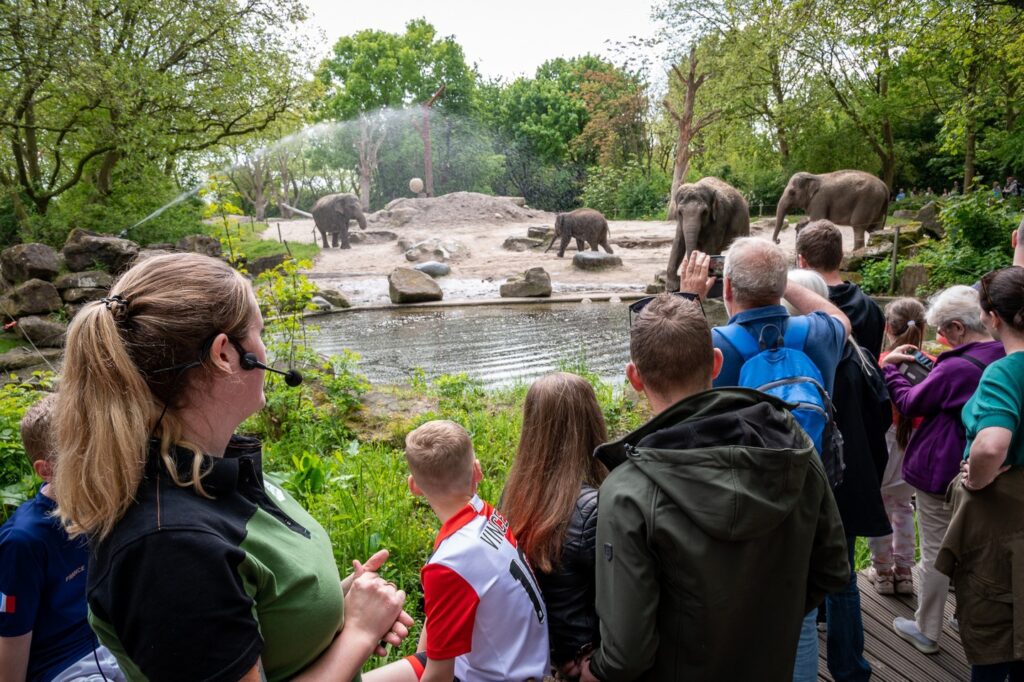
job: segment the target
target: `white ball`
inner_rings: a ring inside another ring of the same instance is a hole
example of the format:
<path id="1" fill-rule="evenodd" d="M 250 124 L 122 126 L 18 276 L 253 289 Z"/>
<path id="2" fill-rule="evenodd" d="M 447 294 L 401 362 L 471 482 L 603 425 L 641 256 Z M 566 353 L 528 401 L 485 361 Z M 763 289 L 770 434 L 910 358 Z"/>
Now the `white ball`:
<path id="1" fill-rule="evenodd" d="M 417 177 L 413 177 L 409 182 L 409 188 L 411 192 L 417 194 L 421 193 L 424 189 L 424 185 L 423 180 Z"/>

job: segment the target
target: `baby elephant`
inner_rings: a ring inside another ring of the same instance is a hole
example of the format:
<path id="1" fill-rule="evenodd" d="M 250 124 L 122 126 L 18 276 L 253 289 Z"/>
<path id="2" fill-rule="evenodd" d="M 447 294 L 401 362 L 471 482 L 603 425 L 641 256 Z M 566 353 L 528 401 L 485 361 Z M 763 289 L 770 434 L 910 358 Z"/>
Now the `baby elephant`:
<path id="1" fill-rule="evenodd" d="M 557 257 L 563 257 L 570 239 L 576 239 L 577 251 L 584 251 L 584 241 L 590 246 L 591 250 L 597 251 L 599 245 L 609 254 L 614 253 L 608 242 L 609 232 L 607 220 L 599 211 L 587 208 L 581 208 L 568 213 L 558 213 L 555 222 L 555 232 L 551 242 L 545 252 L 550 250 L 556 239 L 561 238 L 561 243 Z"/>

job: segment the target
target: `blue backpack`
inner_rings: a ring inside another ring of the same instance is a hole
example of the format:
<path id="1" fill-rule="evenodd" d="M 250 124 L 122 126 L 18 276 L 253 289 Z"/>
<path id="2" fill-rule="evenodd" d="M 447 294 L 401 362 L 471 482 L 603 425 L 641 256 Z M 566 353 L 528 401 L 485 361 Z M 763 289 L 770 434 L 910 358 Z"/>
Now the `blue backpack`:
<path id="1" fill-rule="evenodd" d="M 820 370 L 803 350 L 809 331 L 809 321 L 805 316 L 790 317 L 784 334 L 779 334 L 773 346 L 768 347 L 763 338 L 757 339 L 745 328 L 737 324 L 717 328 L 718 333 L 745 359 L 739 375 L 739 385 L 769 394 L 793 405 L 791 410 L 796 420 L 811 438 L 817 451 L 821 457 L 830 483 L 833 488 L 842 482 L 844 464 L 842 450 L 842 437 L 835 423 L 834 407 L 826 391 Z"/>

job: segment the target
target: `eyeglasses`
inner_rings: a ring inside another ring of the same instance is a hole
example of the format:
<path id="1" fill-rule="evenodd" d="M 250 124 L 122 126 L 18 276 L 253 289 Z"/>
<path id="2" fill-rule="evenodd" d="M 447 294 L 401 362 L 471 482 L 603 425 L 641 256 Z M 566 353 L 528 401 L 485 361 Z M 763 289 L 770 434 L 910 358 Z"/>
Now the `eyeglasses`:
<path id="1" fill-rule="evenodd" d="M 629 305 L 629 325 L 631 328 L 634 315 L 639 315 L 642 310 L 658 296 L 649 296 L 637 300 Z M 689 292 L 672 292 L 673 296 L 679 297 L 689 301 L 697 302 L 702 312 L 706 319 L 706 314 L 699 296 Z"/>

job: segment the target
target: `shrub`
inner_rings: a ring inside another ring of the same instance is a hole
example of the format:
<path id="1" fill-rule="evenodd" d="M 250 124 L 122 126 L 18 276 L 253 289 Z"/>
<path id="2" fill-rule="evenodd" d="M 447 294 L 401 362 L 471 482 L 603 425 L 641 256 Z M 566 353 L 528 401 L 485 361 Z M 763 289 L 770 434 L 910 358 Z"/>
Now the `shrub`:
<path id="1" fill-rule="evenodd" d="M 649 172 L 638 162 L 634 160 L 623 166 L 590 167 L 581 197 L 583 205 L 600 211 L 610 218 L 625 219 L 645 218 L 651 216 L 664 217 L 670 185 L 670 179 L 661 169 L 653 169 Z"/>
<path id="2" fill-rule="evenodd" d="M 940 213 L 940 219 L 951 238 L 961 246 L 969 246 L 977 251 L 985 251 L 998 248 L 1009 249 L 1009 234 L 1017 225 L 1017 217 L 1005 202 L 993 196 L 991 192 L 984 190 L 948 198 L 944 203 Z"/>
<path id="3" fill-rule="evenodd" d="M 47 372 L 39 372 L 34 375 L 32 382 L 18 380 L 15 375 L 11 375 L 8 382 L 0 386 L 0 522 L 5 521 L 15 508 L 33 495 L 39 483 L 27 459 L 20 435 L 20 422 L 26 410 L 42 398 L 51 385 L 52 375 Z"/>

